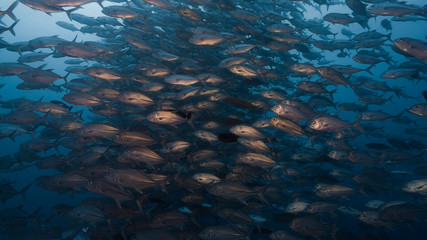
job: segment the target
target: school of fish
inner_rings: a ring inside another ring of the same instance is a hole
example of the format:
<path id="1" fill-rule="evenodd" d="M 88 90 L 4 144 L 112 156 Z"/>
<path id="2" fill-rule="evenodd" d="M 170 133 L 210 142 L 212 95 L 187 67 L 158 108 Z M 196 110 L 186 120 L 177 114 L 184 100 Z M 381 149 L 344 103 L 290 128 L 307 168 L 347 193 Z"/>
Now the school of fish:
<path id="1" fill-rule="evenodd" d="M 18 59 L 0 59 L 0 94 L 11 78 L 19 78 L 17 89 L 29 92 L 33 90 L 58 93 L 62 97 L 50 101 L 43 98 L 36 100 L 20 96 L 10 99 L 0 98 L 0 141 L 13 140 L 20 148 L 13 154 L 0 156 L 1 172 L 18 172 L 32 167 L 57 173 L 40 175 L 23 188 L 15 186 L 15 182 L 6 178 L 0 178 L 0 201 L 11 203 L 32 188 L 40 188 L 72 198 L 74 194 L 87 194 L 86 200 L 70 205 L 59 202 L 50 209 L 37 208 L 30 212 L 20 206 L 0 209 L 0 239 L 154 239 L 191 239 L 216 240 L 263 239 L 392 239 L 397 231 L 415 232 L 427 224 L 427 164 L 425 155 L 427 139 L 427 40 L 392 36 L 394 22 L 427 21 L 427 5 L 417 5 L 391 0 L 18 0 L 8 6 L 0 3 L 0 52 L 16 52 Z M 16 36 L 15 28 L 25 16 L 15 16 L 16 6 L 46 12 L 54 22 L 56 14 L 67 14 L 67 21 L 56 21 L 57 26 L 78 35 L 74 40 L 64 40 L 61 35 L 40 37 L 23 42 L 6 41 L 1 36 L 9 33 Z M 93 17 L 82 14 L 78 10 L 94 5 L 101 6 L 103 16 Z M 64 64 L 65 75 L 59 74 L 44 61 L 50 57 Z M 396 79 L 415 84 L 419 90 L 416 96 L 395 83 Z M 307 19 L 307 9 L 323 15 L 321 19 Z M 401 135 L 390 134 L 385 129 L 389 124 L 402 131 Z M 332 12 L 328 8 L 338 5 L 351 13 Z M 86 35 L 97 36 L 98 41 L 83 41 Z M 352 101 L 341 101 L 344 95 L 354 96 Z M 394 105 L 394 113 L 382 109 Z M 374 29 L 372 24 L 380 22 L 380 29 Z M 327 55 L 334 55 L 335 61 L 328 61 Z M 350 30 L 355 24 L 361 32 Z M 6 19 L 14 24 L 4 25 Z"/>

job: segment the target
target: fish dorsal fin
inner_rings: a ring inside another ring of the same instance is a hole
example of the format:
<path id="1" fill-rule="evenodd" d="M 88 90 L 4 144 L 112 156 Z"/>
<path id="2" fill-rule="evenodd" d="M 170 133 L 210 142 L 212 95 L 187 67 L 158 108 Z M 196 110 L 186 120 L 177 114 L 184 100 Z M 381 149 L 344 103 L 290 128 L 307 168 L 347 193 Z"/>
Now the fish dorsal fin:
<path id="1" fill-rule="evenodd" d="M 43 95 L 39 100 L 36 101 L 36 103 L 38 103 L 42 102 L 42 101 L 44 97 Z"/>
<path id="2" fill-rule="evenodd" d="M 48 64 L 42 64 L 41 66 L 37 67 L 37 69 L 42 70 L 43 70 L 43 68 Z"/>
<path id="3" fill-rule="evenodd" d="M 76 35 L 72 41 L 70 41 L 75 43 L 78 36 L 78 34 L 76 34 Z"/>

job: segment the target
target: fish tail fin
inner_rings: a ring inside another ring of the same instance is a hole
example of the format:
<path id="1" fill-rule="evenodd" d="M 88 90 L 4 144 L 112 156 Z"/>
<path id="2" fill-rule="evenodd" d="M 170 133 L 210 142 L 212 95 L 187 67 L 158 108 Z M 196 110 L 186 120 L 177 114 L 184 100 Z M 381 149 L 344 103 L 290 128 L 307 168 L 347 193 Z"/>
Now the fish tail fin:
<path id="1" fill-rule="evenodd" d="M 425 153 L 425 151 L 421 151 L 423 152 L 420 152 L 420 154 L 416 155 L 417 158 L 422 159 Z"/>
<path id="2" fill-rule="evenodd" d="M 366 192 L 363 186 L 359 188 L 358 191 L 359 193 L 367 197 L 369 197 L 369 196 Z"/>
<path id="3" fill-rule="evenodd" d="M 403 91 L 399 88 L 393 88 L 392 90 L 396 96 L 400 99 L 401 95 L 401 91 Z"/>
<path id="4" fill-rule="evenodd" d="M 362 111 L 369 111 L 369 105 L 367 104 L 366 103 L 364 107 L 363 105 Z"/>
<path id="5" fill-rule="evenodd" d="M 393 117 L 394 118 L 400 117 L 406 112 L 404 111 L 401 112 Z"/>
<path id="6" fill-rule="evenodd" d="M 102 4 L 103 0 L 96 0 L 99 6 L 103 9 L 104 7 Z"/>
<path id="7" fill-rule="evenodd" d="M 353 126 L 359 130 L 363 133 L 365 133 L 365 130 L 359 125 L 361 120 L 363 119 L 359 116 L 358 116 L 356 120 L 352 125 Z"/>
<path id="8" fill-rule="evenodd" d="M 15 142 L 15 138 L 14 135 L 18 130 L 19 129 L 15 129 L 12 133 L 7 136 L 9 138 L 14 142 Z"/>
<path id="9" fill-rule="evenodd" d="M 336 33 L 331 34 L 333 35 L 333 38 L 335 41 L 336 37 L 337 33 L 338 35 L 338 32 Z"/>
<path id="10" fill-rule="evenodd" d="M 196 130 L 195 126 L 193 122 L 192 113 L 191 112 L 186 115 L 187 121 L 191 128 L 195 131 L 196 131 Z"/>
<path id="11" fill-rule="evenodd" d="M 22 197 L 24 201 L 26 201 L 26 197 L 25 195 L 26 191 L 30 188 L 32 184 L 31 183 L 26 186 L 20 191 L 19 192 L 19 193 Z"/>
<path id="12" fill-rule="evenodd" d="M 167 177 L 166 176 L 165 180 L 162 180 L 159 184 L 159 185 L 161 188 L 163 192 L 168 193 L 167 189 L 166 188 L 166 184 L 171 180 L 169 179 L 173 179 L 175 176 L 176 175 L 171 175 Z"/>
<path id="13" fill-rule="evenodd" d="M 408 79 L 420 79 L 420 76 L 418 71 L 417 71 L 408 77 L 410 78 Z"/>
<path id="14" fill-rule="evenodd" d="M 37 214 L 38 215 L 42 208 L 41 206 L 37 208 L 34 212 L 30 214 L 27 218 L 37 218 Z"/>
<path id="15" fill-rule="evenodd" d="M 22 46 L 18 46 L 14 48 L 16 49 L 16 50 L 20 57 L 21 55 L 22 57 L 22 49 L 21 51 Z"/>
<path id="16" fill-rule="evenodd" d="M 35 211 L 26 217 L 28 219 L 32 219 L 33 217 L 36 221 L 36 224 L 39 225 L 40 225 L 40 212 L 42 208 L 42 206 L 39 206 Z"/>
<path id="17" fill-rule="evenodd" d="M 82 117 L 83 111 L 84 110 L 79 110 L 79 111 L 72 113 L 77 119 L 78 117 L 78 119 L 83 121 Z"/>
<path id="18" fill-rule="evenodd" d="M 10 7 L 6 10 L 6 14 L 12 19 L 16 22 L 18 21 L 18 20 L 14 14 L 13 12 L 14 8 L 18 5 L 19 1 L 20 0 L 18 0 L 16 1 L 10 5 Z"/>
<path id="19" fill-rule="evenodd" d="M 392 56 L 388 56 L 390 57 L 386 58 L 384 62 L 386 62 L 389 66 L 393 67 L 392 61 L 394 63 L 396 63 L 393 59 L 393 57 Z"/>
<path id="20" fill-rule="evenodd" d="M 116 199 L 115 200 L 115 201 L 117 205 L 121 210 L 122 208 L 122 206 L 120 201 Z"/>
<path id="21" fill-rule="evenodd" d="M 114 111 L 114 110 L 113 106 L 112 106 L 114 102 L 108 102 L 102 101 L 101 104 L 104 104 L 107 108 L 109 111 Z M 124 113 L 122 113 L 122 116 L 124 116 Z"/>
<path id="22" fill-rule="evenodd" d="M 336 91 L 337 93 L 338 88 L 336 89 L 335 89 L 327 93 L 330 95 L 332 102 L 334 100 L 333 95 Z"/>
<path id="23" fill-rule="evenodd" d="M 387 100 L 386 98 L 386 102 L 391 103 L 393 103 L 392 99 L 393 97 L 393 95 L 391 95 Z"/>
<path id="24" fill-rule="evenodd" d="M 370 71 L 371 69 L 372 68 L 376 65 L 372 65 L 368 67 L 363 71 L 365 71 L 371 74 L 372 75 L 374 74 Z"/>
<path id="25" fill-rule="evenodd" d="M 286 174 L 286 168 L 288 164 L 286 163 L 281 164 L 279 165 L 282 171 L 282 173 L 286 175 L 285 172 Z"/>
<path id="26" fill-rule="evenodd" d="M 164 181 L 163 181 L 160 183 L 159 184 L 160 187 L 164 193 L 168 194 L 168 192 L 166 188 L 166 186 L 167 180 L 166 180 Z"/>
<path id="27" fill-rule="evenodd" d="M 308 138 L 311 144 L 311 146 L 314 146 L 314 141 L 321 135 L 310 135 L 312 136 L 308 136 Z"/>
<path id="28" fill-rule="evenodd" d="M 150 194 L 145 194 L 140 197 L 136 199 L 136 202 L 141 213 L 145 213 L 144 212 L 143 208 L 142 203 L 145 199 L 149 197 Z"/>
<path id="29" fill-rule="evenodd" d="M 71 72 L 67 72 L 67 73 L 63 78 L 62 76 L 63 80 L 64 78 L 65 84 L 68 84 L 68 80 L 67 79 Z"/>
<path id="30" fill-rule="evenodd" d="M 358 22 L 361 27 L 363 28 L 367 28 L 369 30 L 370 28 L 368 24 L 369 18 L 366 18 L 362 19 L 362 20 Z"/>
<path id="31" fill-rule="evenodd" d="M 64 11 L 67 15 L 70 21 L 72 21 L 71 13 L 81 8 L 79 7 L 75 7 L 75 8 L 67 10 L 64 10 Z"/>
<path id="32" fill-rule="evenodd" d="M 18 20 L 14 22 L 11 26 L 6 29 L 10 32 L 12 32 L 10 33 L 14 36 L 16 36 L 16 34 L 14 30 L 14 28 L 16 25 L 20 20 Z"/>
<path id="33" fill-rule="evenodd" d="M 50 110 L 47 112 L 46 113 L 41 119 L 40 118 L 41 122 L 45 122 L 47 118 L 50 114 L 52 110 Z"/>
<path id="34" fill-rule="evenodd" d="M 267 186 L 261 186 L 263 187 L 258 187 L 256 191 L 258 199 L 264 203 L 268 205 L 269 204 L 267 200 L 264 195 L 265 190 L 269 187 Z"/>

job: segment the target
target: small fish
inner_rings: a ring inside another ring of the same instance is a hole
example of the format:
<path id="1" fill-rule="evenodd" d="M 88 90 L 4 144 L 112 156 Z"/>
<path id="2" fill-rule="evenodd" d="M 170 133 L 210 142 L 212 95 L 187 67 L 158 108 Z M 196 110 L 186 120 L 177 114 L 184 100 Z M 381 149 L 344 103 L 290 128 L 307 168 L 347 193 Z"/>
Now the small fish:
<path id="1" fill-rule="evenodd" d="M 427 58 L 427 43 L 420 40 L 406 37 L 402 37 L 404 38 L 399 38 L 393 41 L 393 42 L 397 48 L 398 48 L 402 51 L 421 60 L 426 60 Z"/>
<path id="2" fill-rule="evenodd" d="M 390 149 L 391 147 L 387 145 L 379 143 L 368 143 L 366 144 L 365 145 L 365 146 L 372 149 L 381 150 Z"/>
<path id="3" fill-rule="evenodd" d="M 409 112 L 416 115 L 424 117 L 427 117 L 427 104 L 425 103 L 420 103 L 422 104 L 417 104 L 406 110 Z"/>

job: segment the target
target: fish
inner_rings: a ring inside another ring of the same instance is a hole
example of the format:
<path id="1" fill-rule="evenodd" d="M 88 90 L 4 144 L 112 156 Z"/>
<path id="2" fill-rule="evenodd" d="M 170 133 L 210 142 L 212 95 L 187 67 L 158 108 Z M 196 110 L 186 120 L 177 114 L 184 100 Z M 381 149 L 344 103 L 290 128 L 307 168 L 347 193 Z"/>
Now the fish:
<path id="1" fill-rule="evenodd" d="M 347 79 L 339 72 L 333 68 L 326 66 L 325 67 L 321 67 L 317 69 L 320 75 L 326 79 L 337 85 L 350 85 Z"/>
<path id="2" fill-rule="evenodd" d="M 0 198 L 3 202 L 20 201 L 15 208 L 0 207 L 0 238 L 73 239 L 306 239 L 386 239 L 403 233 L 408 238 L 420 238 L 419 233 L 406 230 L 419 228 L 427 209 L 425 156 L 427 129 L 423 120 L 425 116 L 426 40 L 419 30 L 425 21 L 426 9 L 421 3 L 394 2 L 378 0 L 251 1 L 211 0 L 170 1 L 166 0 L 6 0 L 0 11 L 0 51 L 1 57 L 0 140 L 4 146 L 0 158 L 1 184 Z M 30 204 L 42 191 L 53 200 L 43 204 L 46 214 L 41 214 L 36 201 Z M 54 36 L 43 30 L 44 25 L 53 26 Z"/>
<path id="3" fill-rule="evenodd" d="M 78 130 L 77 133 L 79 136 L 88 137 L 94 137 L 109 138 L 113 136 L 119 132 L 119 129 L 110 125 L 104 124 L 85 124 L 87 125 L 83 125 L 83 127 Z"/>
<path id="4" fill-rule="evenodd" d="M 232 240 L 236 239 L 242 239 L 244 238 L 244 234 L 237 231 L 229 227 L 225 226 L 210 226 L 203 229 L 198 236 L 202 239 L 206 240 L 221 239 L 228 239 Z"/>
<path id="5" fill-rule="evenodd" d="M 263 134 L 256 129 L 251 126 L 243 125 L 236 125 L 231 128 L 230 127 L 230 132 L 238 136 L 247 138 L 256 139 L 261 139 L 266 138 Z"/>
<path id="6" fill-rule="evenodd" d="M 83 187 L 88 181 L 88 179 L 78 174 L 70 173 L 63 173 L 65 174 L 60 174 L 49 176 L 42 176 L 38 177 L 35 181 L 38 186 L 52 191 L 56 191 L 60 192 L 63 191 L 67 191 L 71 189 L 78 189 Z"/>
<path id="7" fill-rule="evenodd" d="M 122 207 L 121 202 L 126 201 L 135 200 L 138 204 L 139 208 L 142 209 L 142 207 L 139 199 L 136 199 L 132 194 L 128 192 L 123 190 L 115 185 L 106 181 L 107 180 L 98 179 L 100 180 L 94 181 L 90 181 L 85 184 L 85 188 L 90 191 L 96 194 L 102 195 L 114 199 L 119 207 L 120 208 Z"/>
<path id="8" fill-rule="evenodd" d="M 133 9 L 129 7 L 123 6 L 113 6 L 104 7 L 101 12 L 108 16 L 113 17 L 121 18 L 125 19 L 130 18 L 141 17 L 141 15 Z"/>
<path id="9" fill-rule="evenodd" d="M 175 113 L 171 111 L 156 111 L 151 113 L 147 116 L 147 120 L 154 123 L 159 124 L 165 124 L 170 125 L 176 127 L 178 124 L 186 122 L 191 118 L 191 114 L 180 114 L 179 112 Z"/>
<path id="10" fill-rule="evenodd" d="M 119 101 L 123 103 L 132 105 L 142 107 L 148 106 L 154 104 L 154 102 L 152 99 L 145 95 L 137 92 L 126 91 L 119 94 L 116 98 Z"/>
<path id="11" fill-rule="evenodd" d="M 63 77 L 53 72 L 48 70 L 43 70 L 36 69 L 32 70 L 26 71 L 20 74 L 19 77 L 20 78 L 26 82 L 35 83 L 51 83 L 55 81 L 60 79 L 64 79 L 65 81 L 68 76 L 67 74 Z"/>
<path id="12" fill-rule="evenodd" d="M 337 23 L 345 25 L 349 25 L 347 24 L 352 23 L 359 21 L 354 18 L 353 19 L 350 15 L 341 13 L 328 13 L 322 18 L 326 21 L 333 23 Z"/>
<path id="13" fill-rule="evenodd" d="M 258 194 L 257 193 L 246 186 L 240 183 L 232 182 L 222 182 L 222 181 L 213 184 L 207 187 L 207 191 L 212 194 L 219 197 L 236 200 L 244 204 L 245 205 L 247 205 L 246 199 L 252 196 L 256 196 Z"/>
<path id="14" fill-rule="evenodd" d="M 116 81 L 122 79 L 122 78 L 121 74 L 113 69 L 104 68 L 100 67 L 90 67 L 85 70 L 85 74 L 89 75 L 90 76 L 108 81 Z"/>
<path id="15" fill-rule="evenodd" d="M 68 9 L 70 10 L 65 10 L 61 7 L 57 6 L 53 6 L 47 5 L 42 2 L 38 1 L 24 0 L 20 0 L 21 3 L 24 4 L 29 7 L 46 13 L 49 15 L 52 13 L 65 12 L 70 20 L 71 20 L 71 14 L 72 12 L 77 10 L 79 8 Z"/>
<path id="16" fill-rule="evenodd" d="M 302 127 L 298 124 L 290 120 L 285 119 L 278 117 L 274 117 L 270 119 L 270 122 L 273 126 L 274 127 L 282 131 L 286 132 L 292 136 L 308 136 L 308 134 L 304 129 L 303 127 Z"/>
<path id="17" fill-rule="evenodd" d="M 61 27 L 68 30 L 75 32 L 75 31 L 79 31 L 79 29 L 72 24 L 62 21 L 57 21 L 56 24 Z"/>
<path id="18" fill-rule="evenodd" d="M 156 6 L 160 8 L 166 9 L 170 9 L 174 8 L 168 1 L 164 0 L 142 0 L 145 2 L 152 5 Z"/>
<path id="19" fill-rule="evenodd" d="M 74 42 L 60 42 L 55 45 L 55 49 L 59 52 L 65 55 L 73 57 L 88 58 L 95 57 L 100 55 L 100 52 L 95 49 L 94 49 L 89 46 L 82 44 Z"/>
<path id="20" fill-rule="evenodd" d="M 245 154 L 239 154 L 237 157 L 236 161 L 244 163 L 254 167 L 259 167 L 264 169 L 268 169 L 279 166 L 274 160 L 262 154 L 256 153 L 247 153 Z"/>
<path id="21" fill-rule="evenodd" d="M 207 185 L 219 182 L 221 181 L 221 179 L 212 174 L 208 173 L 196 173 L 191 177 L 195 180 L 200 183 L 204 185 Z"/>
<path id="22" fill-rule="evenodd" d="M 378 3 L 367 7 L 366 12 L 371 14 L 385 16 L 403 16 L 409 14 L 418 13 L 423 12 L 421 8 L 414 6 L 404 4 L 406 3 L 390 2 L 384 2 L 382 3 Z"/>
<path id="23" fill-rule="evenodd" d="M 204 33 L 199 33 L 201 34 L 196 34 L 192 36 L 189 40 L 190 43 L 195 45 L 202 46 L 210 45 L 210 46 L 219 44 L 226 40 L 226 39 L 218 34 Z"/>
<path id="24" fill-rule="evenodd" d="M 426 117 L 427 115 L 427 104 L 423 103 L 421 103 L 413 106 L 406 110 L 411 113 L 419 116 Z"/>
<path id="25" fill-rule="evenodd" d="M 315 219 L 308 217 L 298 217 L 300 218 L 296 218 L 289 224 L 291 229 L 304 236 L 313 237 L 321 237 L 329 235 L 328 231 L 328 227 L 320 223 Z"/>
<path id="26" fill-rule="evenodd" d="M 150 175 L 145 174 L 142 172 L 135 170 L 118 169 L 106 174 L 104 177 L 105 180 L 118 186 L 123 187 L 131 188 L 142 194 L 143 194 L 146 189 L 154 188 L 162 186 L 163 189 L 165 189 L 164 182 L 159 181 L 163 176 L 157 175 L 155 179 L 151 178 Z M 166 177 L 163 178 L 166 179 Z"/>
<path id="27" fill-rule="evenodd" d="M 421 179 L 417 180 L 413 180 L 409 182 L 408 182 L 402 187 L 402 191 L 408 192 L 411 193 L 416 193 L 424 195 L 427 193 L 426 190 L 426 180 L 424 179 Z"/>
<path id="28" fill-rule="evenodd" d="M 171 75 L 165 78 L 165 82 L 175 85 L 181 85 L 185 86 L 192 85 L 200 81 L 199 79 L 190 76 L 184 75 Z"/>
<path id="29" fill-rule="evenodd" d="M 310 128 L 314 130 L 321 131 L 338 131 L 351 126 L 356 126 L 354 127 L 360 128 L 360 126 L 358 127 L 359 121 L 360 123 L 361 117 L 352 124 L 346 122 L 340 119 L 333 116 L 323 116 L 312 119 L 310 124 L 309 127 Z"/>

